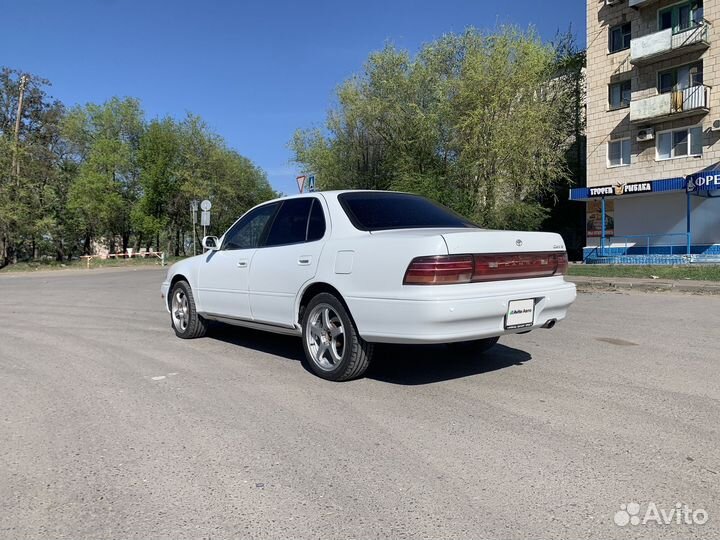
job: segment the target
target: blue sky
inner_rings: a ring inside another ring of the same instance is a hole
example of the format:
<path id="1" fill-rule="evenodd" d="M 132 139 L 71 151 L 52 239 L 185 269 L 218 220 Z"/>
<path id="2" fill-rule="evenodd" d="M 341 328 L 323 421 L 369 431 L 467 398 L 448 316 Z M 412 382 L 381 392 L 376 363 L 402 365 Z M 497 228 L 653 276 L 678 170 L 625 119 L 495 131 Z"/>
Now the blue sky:
<path id="1" fill-rule="evenodd" d="M 139 97 L 148 116 L 183 116 L 187 110 L 203 117 L 231 146 L 263 168 L 276 189 L 289 193 L 296 191 L 295 171 L 287 145 L 295 128 L 321 126 L 337 85 L 359 70 L 370 51 L 381 48 L 387 41 L 414 52 L 424 43 L 449 32 L 459 32 L 470 25 L 484 30 L 503 23 L 534 25 L 545 39 L 552 39 L 558 29 L 567 30 L 571 24 L 581 46 L 585 44 L 585 3 L 578 0 L 527 1 L 475 0 L 366 0 L 353 2 L 314 0 L 298 1 L 162 0 L 8 0 L 3 7 L 3 30 L 0 34 L 0 63 L 51 79 L 50 94 L 68 104 L 100 102 L 114 95 Z"/>

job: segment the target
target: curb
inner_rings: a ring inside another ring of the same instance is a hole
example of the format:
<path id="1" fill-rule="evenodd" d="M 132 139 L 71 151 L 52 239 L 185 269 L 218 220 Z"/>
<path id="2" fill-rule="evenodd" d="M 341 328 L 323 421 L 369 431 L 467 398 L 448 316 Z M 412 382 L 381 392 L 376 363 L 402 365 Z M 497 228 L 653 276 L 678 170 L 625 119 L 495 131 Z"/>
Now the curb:
<path id="1" fill-rule="evenodd" d="M 169 264 L 164 267 L 149 265 L 140 265 L 136 266 L 129 266 L 125 267 L 117 266 L 113 266 L 93 268 L 88 269 L 76 267 L 60 268 L 35 270 L 9 271 L 0 272 L 0 279 L 29 278 L 33 277 L 68 276 L 79 276 L 93 274 L 101 274 L 123 272 L 138 271 L 161 270 L 167 271 Z"/>
<path id="2" fill-rule="evenodd" d="M 663 280 L 654 280 L 623 278 L 606 278 L 579 276 L 566 276 L 566 280 L 575 283 L 579 292 L 633 290 L 647 292 L 669 292 L 705 295 L 720 295 L 720 283 L 697 281 Z"/>

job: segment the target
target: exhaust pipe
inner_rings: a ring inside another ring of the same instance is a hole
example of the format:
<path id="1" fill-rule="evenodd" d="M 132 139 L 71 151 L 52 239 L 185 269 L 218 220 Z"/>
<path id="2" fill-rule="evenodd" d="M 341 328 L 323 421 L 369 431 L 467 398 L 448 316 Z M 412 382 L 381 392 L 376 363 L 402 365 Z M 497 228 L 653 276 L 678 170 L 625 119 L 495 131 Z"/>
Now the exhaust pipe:
<path id="1" fill-rule="evenodd" d="M 556 319 L 550 319 L 550 320 L 546 322 L 543 326 L 543 328 L 548 329 L 552 329 L 555 325 L 557 321 Z"/>

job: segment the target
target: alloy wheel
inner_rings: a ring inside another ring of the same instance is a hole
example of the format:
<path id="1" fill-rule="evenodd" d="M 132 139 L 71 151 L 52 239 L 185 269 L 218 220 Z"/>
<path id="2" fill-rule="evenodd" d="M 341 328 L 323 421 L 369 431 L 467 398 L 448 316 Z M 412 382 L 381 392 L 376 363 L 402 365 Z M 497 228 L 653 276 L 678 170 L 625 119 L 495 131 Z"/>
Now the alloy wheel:
<path id="1" fill-rule="evenodd" d="M 174 326 L 181 332 L 185 332 L 188 326 L 190 313 L 189 312 L 189 302 L 186 294 L 182 289 L 178 288 L 173 295 L 172 304 L 172 317 Z"/>
<path id="2" fill-rule="evenodd" d="M 345 349 L 345 329 L 339 314 L 328 304 L 319 304 L 314 307 L 307 320 L 306 342 L 312 360 L 321 369 L 328 371 L 335 369 L 342 360 Z"/>

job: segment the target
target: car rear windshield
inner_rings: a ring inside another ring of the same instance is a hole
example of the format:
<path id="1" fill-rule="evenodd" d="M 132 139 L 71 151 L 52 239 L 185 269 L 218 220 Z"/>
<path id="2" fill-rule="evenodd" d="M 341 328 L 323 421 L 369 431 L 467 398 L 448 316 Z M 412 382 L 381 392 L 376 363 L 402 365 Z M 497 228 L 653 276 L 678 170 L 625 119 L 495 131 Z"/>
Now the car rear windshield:
<path id="1" fill-rule="evenodd" d="M 448 209 L 427 199 L 416 195 L 400 193 L 376 192 L 351 192 L 338 195 L 338 200 L 354 226 L 359 229 L 368 231 L 415 228 L 467 228 L 476 226 Z"/>

